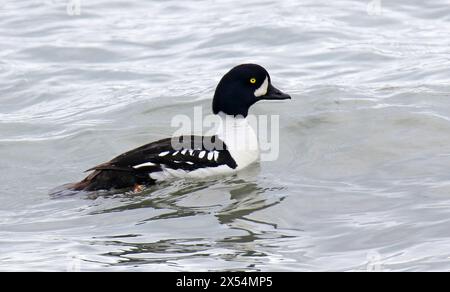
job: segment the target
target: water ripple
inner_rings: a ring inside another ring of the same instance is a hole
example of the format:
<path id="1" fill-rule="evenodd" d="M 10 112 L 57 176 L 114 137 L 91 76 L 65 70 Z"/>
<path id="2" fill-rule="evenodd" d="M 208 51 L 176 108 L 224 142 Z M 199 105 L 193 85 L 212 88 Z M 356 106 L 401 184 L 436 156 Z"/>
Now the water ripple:
<path id="1" fill-rule="evenodd" d="M 185 271 L 226 270 L 266 271 L 329 270 L 448 270 L 450 253 L 448 225 L 450 145 L 450 87 L 448 82 L 450 7 L 441 1 L 379 1 L 340 1 L 143 1 L 99 0 L 92 3 L 81 1 L 81 15 L 68 15 L 66 0 L 8 0 L 0 3 L 0 155 L 3 172 L 0 178 L 0 270 L 69 270 L 78 265 L 83 270 Z M 205 115 L 210 113 L 211 98 L 218 80 L 230 67 L 243 62 L 261 63 L 268 68 L 277 86 L 292 94 L 293 101 L 280 104 L 259 104 L 251 111 L 261 114 L 280 114 L 280 156 L 277 161 L 264 162 L 233 177 L 201 182 L 179 181 L 153 187 L 140 195 L 111 193 L 48 196 L 48 191 L 56 186 L 81 179 L 83 170 L 142 144 L 171 135 L 170 117 L 180 114 L 192 114 L 192 106 L 203 106 Z"/>

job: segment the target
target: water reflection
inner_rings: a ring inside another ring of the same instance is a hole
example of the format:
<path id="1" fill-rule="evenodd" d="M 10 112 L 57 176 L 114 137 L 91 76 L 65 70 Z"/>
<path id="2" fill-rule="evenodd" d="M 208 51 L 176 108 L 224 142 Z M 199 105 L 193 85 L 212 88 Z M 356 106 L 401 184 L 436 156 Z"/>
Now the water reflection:
<path id="1" fill-rule="evenodd" d="M 267 182 L 259 183 L 255 178 L 248 180 L 236 176 L 209 181 L 197 182 L 175 182 L 164 184 L 146 191 L 138 196 L 123 196 L 126 200 L 119 206 L 89 214 L 94 215 L 116 212 L 127 212 L 131 210 L 154 208 L 164 212 L 137 223 L 144 229 L 146 224 L 155 223 L 162 226 L 164 221 L 168 221 L 167 226 L 172 226 L 171 219 L 184 218 L 181 224 L 185 224 L 187 228 L 196 221 L 201 220 L 202 216 L 207 220 L 215 220 L 228 231 L 217 234 L 207 234 L 208 230 L 195 230 L 191 237 L 183 238 L 171 238 L 145 242 L 148 235 L 144 234 L 137 234 L 122 236 L 107 236 L 94 239 L 95 244 L 111 246 L 117 246 L 117 251 L 106 253 L 102 256 L 113 257 L 117 259 L 112 265 L 140 265 L 164 263 L 175 267 L 177 262 L 187 260 L 193 261 L 200 258 L 204 261 L 210 257 L 222 262 L 234 262 L 235 269 L 258 270 L 254 265 L 257 258 L 269 257 L 270 255 L 260 249 L 268 239 L 284 238 L 288 236 L 278 231 L 275 223 L 249 218 L 252 213 L 274 206 L 283 201 L 284 196 L 275 195 L 285 188 L 278 186 L 267 186 Z M 222 198 L 210 200 L 206 196 L 217 196 Z M 248 264 L 246 258 L 252 258 Z M 194 204 L 201 201 L 201 205 Z"/>

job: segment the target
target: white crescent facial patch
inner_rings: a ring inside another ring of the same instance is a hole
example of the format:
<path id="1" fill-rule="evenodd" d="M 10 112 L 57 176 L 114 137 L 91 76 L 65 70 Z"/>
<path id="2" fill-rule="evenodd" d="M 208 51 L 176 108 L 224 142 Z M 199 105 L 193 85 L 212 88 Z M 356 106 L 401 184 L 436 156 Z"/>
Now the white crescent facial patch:
<path id="1" fill-rule="evenodd" d="M 269 83 L 268 77 L 266 77 L 263 83 L 259 88 L 255 90 L 254 95 L 255 93 L 255 97 L 259 97 L 264 95 L 267 94 Z"/>

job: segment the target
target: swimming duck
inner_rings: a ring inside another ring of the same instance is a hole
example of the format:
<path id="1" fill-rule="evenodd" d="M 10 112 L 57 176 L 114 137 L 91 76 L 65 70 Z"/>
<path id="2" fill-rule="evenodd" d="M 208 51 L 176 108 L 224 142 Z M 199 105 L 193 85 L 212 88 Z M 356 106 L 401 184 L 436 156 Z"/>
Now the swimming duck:
<path id="1" fill-rule="evenodd" d="M 69 188 L 73 190 L 95 191 L 99 190 L 122 189 L 127 188 L 136 192 L 140 191 L 146 186 L 165 180 L 173 178 L 202 178 L 215 175 L 232 174 L 248 166 L 259 159 L 258 138 L 247 120 L 249 108 L 257 102 L 263 100 L 283 100 L 292 98 L 273 86 L 270 75 L 262 66 L 254 64 L 243 64 L 233 68 L 223 76 L 216 88 L 212 104 L 213 113 L 220 118 L 221 124 L 216 135 L 212 136 L 184 136 L 168 138 L 153 142 L 122 154 L 107 162 L 88 169 L 92 172 L 80 182 L 72 184 Z"/>

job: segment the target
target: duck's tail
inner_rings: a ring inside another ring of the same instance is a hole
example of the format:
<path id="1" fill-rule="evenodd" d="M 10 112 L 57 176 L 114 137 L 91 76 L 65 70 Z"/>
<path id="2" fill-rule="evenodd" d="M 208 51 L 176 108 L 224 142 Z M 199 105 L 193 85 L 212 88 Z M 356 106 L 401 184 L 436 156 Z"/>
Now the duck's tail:
<path id="1" fill-rule="evenodd" d="M 136 187 L 136 185 L 149 185 L 154 184 L 155 181 L 151 179 L 147 173 L 133 171 L 115 170 L 107 169 L 96 169 L 84 179 L 82 181 L 68 185 L 68 189 L 76 191 L 96 191 L 100 190 L 123 189 L 129 188 L 132 189 Z"/>

